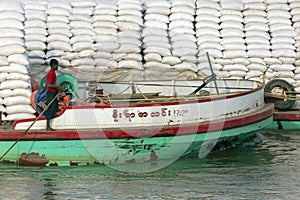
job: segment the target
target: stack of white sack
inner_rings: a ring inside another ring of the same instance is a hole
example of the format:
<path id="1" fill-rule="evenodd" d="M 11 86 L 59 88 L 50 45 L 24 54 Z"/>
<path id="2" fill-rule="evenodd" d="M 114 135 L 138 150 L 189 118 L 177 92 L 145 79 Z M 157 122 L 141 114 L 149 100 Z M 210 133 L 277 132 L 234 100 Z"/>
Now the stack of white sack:
<path id="1" fill-rule="evenodd" d="M 118 68 L 132 69 L 143 70 L 141 51 L 142 44 L 141 39 L 141 32 L 143 24 L 142 11 L 143 9 L 141 0 L 120 0 L 117 2 L 118 6 L 118 15 L 116 25 L 118 30 L 117 43 L 120 46 L 114 50 L 114 60 L 118 62 L 117 65 Z"/>
<path id="2" fill-rule="evenodd" d="M 217 75 L 221 78 L 225 78 L 229 77 L 229 71 L 221 71 L 223 67 L 222 63 L 223 59 L 223 55 L 222 52 L 223 48 L 220 43 L 222 41 L 220 33 L 220 15 L 221 17 L 220 8 L 221 10 L 219 0 L 196 0 L 196 21 L 195 25 L 196 29 L 196 36 L 198 48 L 199 49 L 198 56 L 198 69 L 200 73 L 206 76 L 211 74 L 210 68 L 206 54 L 208 51 L 210 59 L 212 63 L 212 66 Z M 217 59 L 220 62 L 216 63 Z"/>
<path id="3" fill-rule="evenodd" d="M 29 60 L 30 65 L 33 66 L 35 65 L 38 66 L 45 64 L 45 60 L 46 56 L 45 52 L 46 48 L 47 34 L 46 26 L 47 14 L 45 14 L 45 11 L 47 7 L 47 2 L 45 1 L 35 1 L 30 2 L 24 2 L 24 7 L 25 15 L 26 19 L 24 28 L 25 34 L 25 44 Z"/>
<path id="4" fill-rule="evenodd" d="M 30 80 L 28 66 L 29 65 L 28 58 L 25 54 L 23 25 L 24 17 L 24 10 L 21 2 L 17 0 L 13 0 L 9 1 L 0 1 L 0 77 L 0 111 L 2 111 L 2 120 L 13 120 L 29 118 L 33 118 L 35 111 L 30 104 L 30 97 L 31 93 L 30 84 Z"/>
<path id="5" fill-rule="evenodd" d="M 247 0 L 242 0 L 245 4 L 245 9 L 243 12 L 245 28 L 245 34 L 246 38 L 245 39 L 247 47 L 247 53 L 249 57 L 247 65 L 248 71 L 245 77 L 247 79 L 261 81 L 263 77 L 263 73 L 267 70 L 266 62 L 271 62 L 270 57 L 271 57 L 270 46 L 270 36 L 268 32 L 269 29 L 268 24 L 266 17 L 267 16 L 266 9 L 267 7 L 263 0 Z"/>
<path id="6" fill-rule="evenodd" d="M 222 71 L 223 65 L 219 64 L 214 57 L 210 56 L 209 52 L 201 51 L 198 53 L 198 63 L 199 61 L 198 68 L 198 75 L 201 77 L 206 77 L 212 74 L 211 67 L 213 71 L 219 78 L 229 77 L 229 72 L 227 71 Z M 208 52 L 208 56 L 207 54 Z"/>
<path id="7" fill-rule="evenodd" d="M 295 61 L 295 76 L 293 77 L 295 80 L 294 86 L 296 91 L 299 92 L 300 92 L 300 2 L 297 0 L 291 0 L 289 5 L 291 9 L 290 12 L 292 16 L 292 20 L 294 29 L 296 33 L 295 38 L 294 36 L 296 50 Z"/>
<path id="8" fill-rule="evenodd" d="M 93 25 L 95 34 L 93 37 L 95 44 L 96 50 L 94 54 L 95 63 L 95 67 L 102 70 L 113 69 L 117 68 L 117 62 L 113 58 L 113 53 L 119 46 L 117 42 L 117 28 L 115 24 L 117 20 L 117 11 L 118 7 L 116 1 L 110 1 L 102 0 L 97 2 L 94 12 L 93 19 Z"/>
<path id="9" fill-rule="evenodd" d="M 48 14 L 47 23 L 48 32 L 47 41 L 47 46 L 46 61 L 49 65 L 50 60 L 53 58 L 57 59 L 60 63 L 60 66 L 69 67 L 70 65 L 70 60 L 61 57 L 72 51 L 70 43 L 70 39 L 71 35 L 68 17 L 70 15 L 71 7 L 68 1 L 64 0 L 48 0 L 48 6 L 46 12 Z"/>
<path id="10" fill-rule="evenodd" d="M 279 60 L 278 64 L 274 63 L 275 64 L 270 64 L 269 69 L 273 71 L 276 76 L 274 76 L 285 80 L 292 84 L 296 81 L 293 80 L 295 67 L 294 65 L 295 61 L 295 45 L 294 47 L 295 42 L 294 38 L 296 34 L 292 25 L 291 24 L 291 17 L 290 8 L 286 0 L 266 0 L 265 2 L 267 5 L 267 17 L 269 24 L 270 28 L 271 42 L 271 49 L 272 57 Z M 275 77 L 267 77 L 270 79 Z"/>
<path id="11" fill-rule="evenodd" d="M 167 0 L 158 0 L 154 1 L 148 0 L 145 3 L 144 26 L 142 31 L 143 41 L 143 54 L 145 63 L 144 66 L 146 68 L 153 69 L 170 70 L 171 68 L 170 64 L 163 64 L 162 62 L 164 57 L 171 57 L 171 46 L 169 38 L 168 29 L 170 11 L 171 3 Z"/>
<path id="12" fill-rule="evenodd" d="M 240 79 L 244 78 L 248 70 L 246 66 L 247 62 L 247 57 L 245 41 L 244 37 L 245 37 L 243 21 L 244 21 L 242 13 L 244 9 L 244 3 L 239 0 L 220 0 L 221 8 L 221 16 L 220 18 L 221 22 L 220 27 L 221 25 L 221 31 L 220 31 L 222 39 L 221 43 L 223 48 L 224 48 L 223 53 L 223 59 L 229 63 L 224 63 L 223 70 L 229 72 L 230 78 L 236 79 Z"/>
<path id="13" fill-rule="evenodd" d="M 95 34 L 94 32 L 92 16 L 93 15 L 96 4 L 93 0 L 79 1 L 81 0 L 71 0 L 70 3 L 72 7 L 71 15 L 69 17 L 72 36 L 70 39 L 70 43 L 72 46 L 72 53 L 74 57 L 71 61 L 71 66 L 77 68 L 75 67 L 79 67 L 83 69 L 88 68 L 95 68 L 95 61 L 93 56 L 95 49 L 94 44 L 94 40 L 93 38 Z"/>
<path id="14" fill-rule="evenodd" d="M 171 42 L 172 50 L 172 56 L 163 58 L 162 63 L 172 65 L 170 66 L 178 71 L 190 70 L 196 72 L 198 71 L 197 63 L 198 64 L 197 56 L 198 52 L 196 33 L 194 27 L 195 21 L 194 17 L 195 13 L 195 0 L 184 0 L 186 1 L 178 0 L 171 0 L 171 10 L 169 27 L 169 34 Z"/>

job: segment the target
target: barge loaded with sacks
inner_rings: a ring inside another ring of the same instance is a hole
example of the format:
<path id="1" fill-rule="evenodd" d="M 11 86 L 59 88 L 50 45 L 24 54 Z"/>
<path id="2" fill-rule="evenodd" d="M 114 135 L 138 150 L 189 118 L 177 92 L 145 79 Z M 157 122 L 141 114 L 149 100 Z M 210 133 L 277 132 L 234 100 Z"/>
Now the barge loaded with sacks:
<path id="1" fill-rule="evenodd" d="M 166 81 L 120 82 L 112 83 L 106 82 L 98 83 L 96 93 L 89 97 L 90 102 L 79 100 L 75 104 L 64 106 L 57 116 L 53 119 L 52 126 L 56 131 L 45 131 L 45 117 L 17 120 L 13 124 L 2 125 L 0 131 L 0 152 L 2 160 L 28 166 L 60 166 L 102 164 L 111 165 L 129 163 L 149 163 L 149 167 L 164 160 L 173 160 L 186 155 L 198 155 L 204 157 L 212 150 L 222 149 L 242 142 L 254 136 L 257 131 L 265 127 L 271 123 L 274 109 L 272 104 L 264 104 L 264 86 L 259 82 L 244 80 L 216 80 L 214 75 L 203 80 L 183 81 Z M 37 101 L 35 106 L 40 106 Z"/>
<path id="2" fill-rule="evenodd" d="M 298 98 L 299 93 L 295 91 L 294 87 L 286 81 L 281 79 L 275 79 L 268 82 L 265 86 L 265 101 L 269 103 L 274 103 L 275 109 L 273 116 L 273 123 L 266 127 L 266 129 L 293 130 L 300 130 L 300 114 L 299 107 L 298 103 L 299 97 Z"/>

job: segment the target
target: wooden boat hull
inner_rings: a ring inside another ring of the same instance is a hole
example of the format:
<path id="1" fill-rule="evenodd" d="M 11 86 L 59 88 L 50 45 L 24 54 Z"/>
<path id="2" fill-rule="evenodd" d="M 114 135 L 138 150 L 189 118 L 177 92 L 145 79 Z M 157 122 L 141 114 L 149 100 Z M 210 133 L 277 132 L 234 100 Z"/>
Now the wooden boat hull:
<path id="1" fill-rule="evenodd" d="M 168 84 L 162 83 L 135 83 L 134 86 L 139 90 L 151 95 L 143 99 L 138 99 L 146 93 L 136 95 L 129 92 L 123 94 L 117 93 L 116 97 L 110 96 L 110 104 L 91 106 L 68 106 L 58 116 L 53 119 L 52 126 L 57 131 L 51 132 L 45 131 L 45 117 L 38 120 L 33 119 L 19 120 L 14 122 L 11 130 L 0 130 L 0 154 L 4 155 L 3 160 L 29 166 L 60 166 L 97 164 L 116 165 L 121 165 L 125 163 L 160 163 L 165 160 L 175 160 L 179 157 L 195 153 L 202 157 L 214 149 L 226 147 L 239 142 L 254 135 L 259 130 L 271 123 L 274 110 L 273 104 L 265 104 L 264 97 L 263 85 L 257 82 L 241 80 L 218 80 L 218 93 L 215 87 L 207 87 L 206 95 L 197 94 L 189 95 L 193 92 L 194 88 L 187 90 L 187 83 L 183 82 L 175 83 L 174 81 Z M 103 88 L 111 93 L 117 90 L 122 92 L 128 90 L 128 85 L 102 84 Z M 195 85 L 201 85 L 201 80 L 188 83 Z M 5 153 L 13 144 L 18 141 L 14 147 L 6 154 Z M 31 127 L 30 131 L 23 135 L 27 127 Z M 158 95 L 159 90 L 163 93 L 162 97 Z M 225 84 L 221 88 L 221 81 Z"/>
<path id="2" fill-rule="evenodd" d="M 114 138 L 112 130 L 104 132 L 100 131 L 78 131 L 48 132 L 31 132 L 24 136 L 6 156 L 3 160 L 29 166 L 64 166 L 98 164 L 112 165 L 126 163 L 135 163 L 146 162 L 155 163 L 161 160 L 171 159 L 176 159 L 182 156 L 193 154 L 198 154 L 203 157 L 214 148 L 224 148 L 243 141 L 252 136 L 259 130 L 272 122 L 273 105 L 266 105 L 257 112 L 229 119 L 224 122 L 193 124 L 180 127 L 168 127 L 155 130 L 155 127 L 149 129 L 148 135 L 146 134 L 142 137 L 140 132 L 133 129 L 123 130 L 123 132 L 131 132 L 131 134 L 140 137 L 134 137 Z M 0 154 L 3 154 L 14 142 L 22 133 L 18 133 L 0 134 Z M 152 131 L 156 132 L 156 136 L 151 137 Z M 145 133 L 148 130 L 144 129 Z"/>
<path id="3" fill-rule="evenodd" d="M 264 129 L 271 130 L 300 130 L 300 112 L 298 111 L 275 111 L 273 115 L 273 122 L 264 128 Z"/>

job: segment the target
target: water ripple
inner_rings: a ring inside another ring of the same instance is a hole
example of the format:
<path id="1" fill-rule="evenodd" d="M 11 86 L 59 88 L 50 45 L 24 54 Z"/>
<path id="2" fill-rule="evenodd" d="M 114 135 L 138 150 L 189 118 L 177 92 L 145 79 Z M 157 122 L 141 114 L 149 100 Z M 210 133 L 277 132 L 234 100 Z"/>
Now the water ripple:
<path id="1" fill-rule="evenodd" d="M 300 142 L 300 133 L 296 132 L 272 131 L 261 131 L 254 140 L 235 147 L 212 153 L 205 158 L 189 157 L 182 158 L 166 168 L 154 172 L 143 174 L 136 174 L 120 172 L 102 165 L 79 167 L 23 167 L 5 164 L 0 164 L 0 191 L 1 199 L 51 199 L 55 200 L 78 199 L 197 199 L 218 200 L 263 199 L 287 199 L 292 200 L 300 199 L 300 152 L 299 148 Z"/>

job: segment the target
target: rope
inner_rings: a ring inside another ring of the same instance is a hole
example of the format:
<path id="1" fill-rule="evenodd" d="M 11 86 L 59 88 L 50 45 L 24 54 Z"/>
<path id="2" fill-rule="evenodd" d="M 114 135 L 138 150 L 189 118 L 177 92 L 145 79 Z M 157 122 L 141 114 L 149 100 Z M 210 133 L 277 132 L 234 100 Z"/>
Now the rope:
<path id="1" fill-rule="evenodd" d="M 145 99 L 147 99 L 148 101 L 148 99 L 138 87 L 136 87 L 139 92 L 144 98 Z"/>
<path id="2" fill-rule="evenodd" d="M 104 96 L 103 94 L 103 98 L 102 98 L 95 94 L 91 94 L 93 95 L 89 95 L 86 99 L 87 100 L 94 97 L 95 98 L 99 100 L 104 102 L 106 104 L 111 104 L 111 100 L 109 96 L 107 95 Z M 104 97 L 108 99 L 107 101 L 103 99 L 105 98 Z"/>

